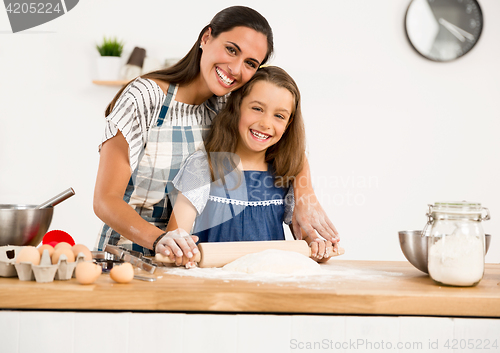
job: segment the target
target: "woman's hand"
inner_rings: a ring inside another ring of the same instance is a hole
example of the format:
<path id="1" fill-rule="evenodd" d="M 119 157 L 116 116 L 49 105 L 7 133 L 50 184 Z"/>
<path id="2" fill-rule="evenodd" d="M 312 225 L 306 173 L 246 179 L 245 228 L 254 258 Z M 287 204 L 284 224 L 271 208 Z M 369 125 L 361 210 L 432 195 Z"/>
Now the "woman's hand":
<path id="1" fill-rule="evenodd" d="M 326 240 L 319 236 L 315 233 L 311 236 L 307 235 L 303 230 L 300 234 L 302 240 L 305 240 L 311 249 L 311 258 L 319 263 L 326 262 L 333 256 L 339 254 L 338 242 L 333 242 Z"/>
<path id="2" fill-rule="evenodd" d="M 316 238 L 318 234 L 325 239 L 333 243 L 337 243 L 340 239 L 337 231 L 320 204 L 316 196 L 312 190 L 308 190 L 308 193 L 304 193 L 305 189 L 297 190 L 295 200 L 295 208 L 292 219 L 293 233 L 300 235 L 302 234 L 301 229 L 309 236 L 312 238 Z M 301 195 L 297 195 L 298 192 Z"/>
<path id="3" fill-rule="evenodd" d="M 311 249 L 311 258 L 319 263 L 327 262 L 331 258 L 332 254 L 338 252 L 338 244 L 336 243 L 332 244 L 332 242 L 324 240 L 320 238 L 316 238 L 308 243 Z M 309 238 L 306 235 L 306 242 Z"/>
<path id="4" fill-rule="evenodd" d="M 196 263 L 192 259 L 199 251 L 196 245 L 196 241 L 198 241 L 198 237 L 189 235 L 184 229 L 180 228 L 168 232 L 158 243 L 155 249 L 155 252 L 169 257 L 172 262 L 174 262 L 178 266 L 184 266 L 188 268 L 196 267 Z"/>
<path id="5" fill-rule="evenodd" d="M 294 184 L 294 191 L 295 205 L 292 220 L 293 232 L 297 239 L 301 239 L 302 232 L 301 229 L 312 239 L 316 238 L 318 234 L 323 238 L 335 244 L 340 240 L 336 228 L 330 220 L 320 204 L 313 189 L 311 179 L 309 164 L 306 158 L 302 171 L 298 174 Z"/>

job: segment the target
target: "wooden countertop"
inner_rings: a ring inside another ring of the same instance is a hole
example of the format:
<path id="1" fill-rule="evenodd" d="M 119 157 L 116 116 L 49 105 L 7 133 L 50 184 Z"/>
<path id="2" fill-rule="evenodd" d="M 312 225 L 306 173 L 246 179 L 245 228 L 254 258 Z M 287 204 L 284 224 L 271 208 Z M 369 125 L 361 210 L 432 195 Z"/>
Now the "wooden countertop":
<path id="1" fill-rule="evenodd" d="M 150 282 L 135 280 L 128 284 L 116 284 L 104 273 L 93 285 L 79 285 L 75 279 L 42 283 L 20 281 L 16 278 L 0 278 L 0 309 L 20 309 L 118 311 L 215 312 L 252 313 L 335 314 L 417 315 L 426 316 L 500 317 L 500 264 L 487 264 L 484 277 L 476 287 L 449 287 L 439 286 L 426 275 L 405 262 L 367 261 L 350 261 L 333 259 L 323 267 L 329 274 L 307 278 L 296 277 L 280 280 L 260 279 L 253 274 L 245 280 L 220 277 L 194 276 L 188 270 L 179 268 L 169 270 L 177 274 L 158 272 L 158 281 Z M 210 275 L 218 269 L 206 269 Z"/>

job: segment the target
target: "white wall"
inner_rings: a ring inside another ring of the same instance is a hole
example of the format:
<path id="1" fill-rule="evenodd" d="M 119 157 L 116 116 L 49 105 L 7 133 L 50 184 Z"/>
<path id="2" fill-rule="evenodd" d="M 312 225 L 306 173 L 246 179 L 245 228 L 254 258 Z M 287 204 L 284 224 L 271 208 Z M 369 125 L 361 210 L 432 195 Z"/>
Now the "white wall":
<path id="1" fill-rule="evenodd" d="M 447 348 L 472 343 L 480 349 L 486 347 L 487 352 L 499 352 L 492 348 L 500 328 L 500 320 L 479 318 L 409 317 L 386 316 L 268 315 L 221 314 L 213 315 L 176 313 L 98 312 L 77 312 L 11 311 L 1 310 L 0 315 L 0 336 L 3 351 L 11 353 L 30 353 L 34 352 L 67 353 L 96 352 L 118 353 L 143 352 L 146 340 L 149 351 L 189 353 L 194 352 L 240 353 L 257 352 L 341 352 L 362 351 L 423 352 L 427 351 L 448 352 Z M 99 334 L 103 330 L 95 324 L 112 321 L 114 325 L 107 325 L 105 334 Z"/>
<path id="2" fill-rule="evenodd" d="M 445 200 L 476 200 L 490 209 L 493 219 L 483 225 L 494 237 L 487 262 L 500 262 L 500 241 L 496 237 L 500 230 L 500 173 L 498 169 L 500 72 L 500 0 L 480 0 L 486 24 L 478 45 L 463 58 L 449 63 L 434 63 L 419 56 L 410 46 L 404 34 L 404 15 L 410 0 L 306 1 L 270 1 L 239 2 L 259 10 L 274 28 L 276 49 L 272 63 L 283 67 L 297 80 L 303 95 L 303 111 L 306 119 L 309 155 L 315 187 L 324 207 L 341 234 L 341 243 L 346 249 L 345 259 L 404 260 L 397 238 L 397 231 L 423 228 L 427 204 Z M 221 9 L 234 4 L 230 1 L 181 1 L 84 0 L 64 16 L 41 26 L 12 35 L 6 12 L 0 9 L 0 203 L 40 203 L 72 185 L 77 195 L 56 207 L 51 229 L 65 229 L 78 241 L 92 248 L 100 223 L 92 209 L 92 196 L 98 160 L 97 148 L 103 128 L 103 110 L 118 89 L 93 85 L 91 81 L 95 76 L 96 43 L 105 35 L 118 36 L 126 41 L 124 61 L 135 46 L 144 47 L 149 55 L 160 59 L 180 57 L 192 46 L 200 29 Z"/>

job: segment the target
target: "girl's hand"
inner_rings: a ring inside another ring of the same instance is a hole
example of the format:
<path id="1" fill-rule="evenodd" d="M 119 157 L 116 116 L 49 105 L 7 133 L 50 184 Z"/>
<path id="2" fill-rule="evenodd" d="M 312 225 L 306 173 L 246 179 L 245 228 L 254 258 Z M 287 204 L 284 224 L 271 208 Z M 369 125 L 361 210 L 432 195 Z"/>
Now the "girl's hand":
<path id="1" fill-rule="evenodd" d="M 190 260 L 195 254 L 199 253 L 199 250 L 196 245 L 196 241 L 198 241 L 198 237 L 189 235 L 184 229 L 178 228 L 178 229 L 168 232 L 158 243 L 154 252 L 167 256 L 178 266 L 184 266 L 188 268 L 196 267 L 196 263 Z"/>
<path id="2" fill-rule="evenodd" d="M 316 238 L 318 234 L 331 243 L 337 243 L 340 239 L 337 231 L 320 204 L 314 192 L 308 194 L 304 194 L 299 197 L 296 197 L 295 204 L 295 210 L 292 217 L 293 233 L 301 235 L 302 234 L 301 229 L 311 238 Z"/>

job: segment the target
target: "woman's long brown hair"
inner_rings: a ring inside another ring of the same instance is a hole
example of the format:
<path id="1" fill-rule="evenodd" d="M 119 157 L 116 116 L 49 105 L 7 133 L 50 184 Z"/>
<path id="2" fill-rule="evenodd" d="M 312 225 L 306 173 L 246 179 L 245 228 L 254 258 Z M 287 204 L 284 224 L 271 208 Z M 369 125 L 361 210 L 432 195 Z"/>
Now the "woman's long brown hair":
<path id="1" fill-rule="evenodd" d="M 305 130 L 301 111 L 300 92 L 294 80 L 283 69 L 273 66 L 261 67 L 246 85 L 231 93 L 225 106 L 212 122 L 212 127 L 205 141 L 205 148 L 209 162 L 212 177 L 214 181 L 220 178 L 224 183 L 224 174 L 235 168 L 237 162 L 223 154 L 217 152 L 230 152 L 235 153 L 239 137 L 239 132 L 238 128 L 242 101 L 250 92 L 257 81 L 266 81 L 288 90 L 294 98 L 294 106 L 286 129 L 280 140 L 266 150 L 265 161 L 272 164 L 275 172 L 275 185 L 281 187 L 288 187 L 302 169 L 305 161 Z"/>
<path id="2" fill-rule="evenodd" d="M 214 38 L 223 33 L 231 30 L 236 27 L 247 27 L 263 34 L 267 37 L 267 52 L 265 57 L 263 63 L 267 62 L 273 51 L 273 35 L 271 27 L 265 18 L 258 12 L 250 8 L 242 6 L 233 6 L 225 9 L 216 14 L 210 23 L 202 29 L 197 40 L 189 52 L 176 64 L 168 68 L 155 71 L 142 75 L 141 78 L 157 79 L 170 84 L 188 84 L 194 80 L 200 73 L 200 61 L 202 52 L 200 45 L 202 38 L 206 31 L 211 27 L 211 33 Z M 116 102 L 127 85 L 125 85 L 115 96 L 106 109 L 105 116 L 108 116 L 114 108 Z"/>

